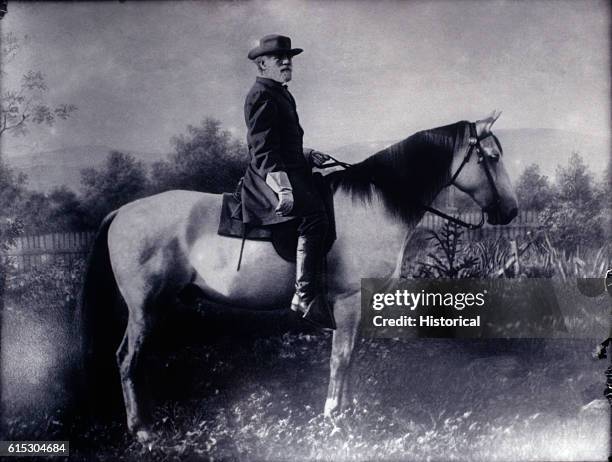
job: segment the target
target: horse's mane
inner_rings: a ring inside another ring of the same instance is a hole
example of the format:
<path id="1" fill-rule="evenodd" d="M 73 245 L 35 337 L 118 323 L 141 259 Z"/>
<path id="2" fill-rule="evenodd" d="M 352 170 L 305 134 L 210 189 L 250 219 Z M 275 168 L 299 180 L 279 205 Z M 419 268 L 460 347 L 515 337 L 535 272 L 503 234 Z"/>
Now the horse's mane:
<path id="1" fill-rule="evenodd" d="M 369 204 L 375 197 L 380 199 L 388 211 L 404 221 L 409 222 L 422 213 L 421 204 L 429 205 L 449 180 L 449 170 L 457 137 L 462 136 L 466 121 L 450 125 L 420 132 L 382 150 L 345 170 L 335 172 L 327 176 L 329 182 L 334 192 L 340 190 L 348 192 L 355 199 Z"/>

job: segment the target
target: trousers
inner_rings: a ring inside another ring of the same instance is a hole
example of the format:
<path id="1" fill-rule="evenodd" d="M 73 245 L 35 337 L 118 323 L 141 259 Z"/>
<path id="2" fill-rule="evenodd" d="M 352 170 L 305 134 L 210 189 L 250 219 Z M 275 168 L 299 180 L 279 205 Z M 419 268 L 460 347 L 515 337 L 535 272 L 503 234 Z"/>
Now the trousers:
<path id="1" fill-rule="evenodd" d="M 325 237 L 329 228 L 329 223 L 327 213 L 324 211 L 317 211 L 305 215 L 298 218 L 299 222 L 298 229 L 298 235 L 316 238 L 318 236 L 320 236 L 321 246 L 323 246 Z"/>

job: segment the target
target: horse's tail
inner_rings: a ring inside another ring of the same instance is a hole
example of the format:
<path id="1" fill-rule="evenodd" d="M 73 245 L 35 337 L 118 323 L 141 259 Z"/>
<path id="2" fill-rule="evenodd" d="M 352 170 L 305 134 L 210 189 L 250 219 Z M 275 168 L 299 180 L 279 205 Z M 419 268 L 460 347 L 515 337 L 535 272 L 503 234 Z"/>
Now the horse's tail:
<path id="1" fill-rule="evenodd" d="M 127 310 L 118 290 L 111 265 L 108 243 L 108 230 L 118 211 L 113 211 L 104 218 L 99 228 L 89 255 L 80 300 L 79 319 L 82 367 L 81 394 L 84 399 L 85 408 L 97 415 L 110 411 L 114 413 L 121 409 L 121 392 L 119 375 L 115 355 L 125 329 Z"/>

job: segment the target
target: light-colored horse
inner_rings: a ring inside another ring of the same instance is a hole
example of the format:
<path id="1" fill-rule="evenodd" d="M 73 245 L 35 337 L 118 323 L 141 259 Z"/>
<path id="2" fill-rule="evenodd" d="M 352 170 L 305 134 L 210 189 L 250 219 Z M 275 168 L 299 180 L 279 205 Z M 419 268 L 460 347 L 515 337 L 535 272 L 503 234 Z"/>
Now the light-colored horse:
<path id="1" fill-rule="evenodd" d="M 235 270 L 241 246 L 241 239 L 224 237 L 217 234 L 221 203 L 221 195 L 177 190 L 167 192 L 129 203 L 107 217 L 99 231 L 85 288 L 85 302 L 101 296 L 102 280 L 112 270 L 117 287 L 128 308 L 127 328 L 116 354 L 121 380 L 129 430 L 145 441 L 151 436 L 147 418 L 149 406 L 144 403 L 138 371 L 142 346 L 162 312 L 171 310 L 176 294 L 191 284 L 200 288 L 207 300 L 254 310 L 288 308 L 294 285 L 295 266 L 279 257 L 269 242 L 246 241 L 240 271 Z M 491 134 L 491 127 L 498 115 L 494 114 L 488 118 L 474 123 L 482 152 L 466 161 L 466 154 L 470 148 L 470 123 L 463 122 L 418 133 L 346 170 L 332 173 L 330 181 L 335 190 L 337 240 L 327 258 L 328 290 L 338 327 L 333 335 L 329 387 L 324 411 L 327 416 L 340 408 L 346 396 L 347 378 L 360 319 L 360 279 L 371 277 L 399 277 L 405 242 L 423 214 L 420 202 L 428 206 L 437 193 L 461 170 L 452 183 L 467 193 L 487 212 L 490 224 L 507 224 L 517 214 L 517 201 L 504 167 L 499 144 Z M 84 319 L 101 319 L 114 316 L 99 313 L 92 318 L 91 307 L 84 303 Z M 90 338 L 85 337 L 86 351 L 91 352 Z M 111 311 L 112 307 L 99 306 L 94 309 Z M 486 163 L 491 175 L 486 174 L 482 162 Z"/>

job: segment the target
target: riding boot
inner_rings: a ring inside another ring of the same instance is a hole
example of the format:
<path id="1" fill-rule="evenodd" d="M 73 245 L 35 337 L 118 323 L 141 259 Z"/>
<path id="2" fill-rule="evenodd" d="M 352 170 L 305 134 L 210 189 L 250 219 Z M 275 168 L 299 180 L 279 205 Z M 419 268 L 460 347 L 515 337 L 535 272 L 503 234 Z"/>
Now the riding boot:
<path id="1" fill-rule="evenodd" d="M 291 303 L 291 309 L 302 314 L 303 318 L 318 327 L 325 329 L 336 329 L 336 325 L 332 311 L 328 303 L 324 289 L 320 283 L 320 272 L 324 255 L 324 244 L 322 236 L 305 234 L 298 237 L 296 261 L 296 291 Z"/>

